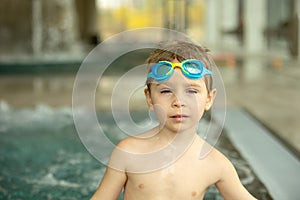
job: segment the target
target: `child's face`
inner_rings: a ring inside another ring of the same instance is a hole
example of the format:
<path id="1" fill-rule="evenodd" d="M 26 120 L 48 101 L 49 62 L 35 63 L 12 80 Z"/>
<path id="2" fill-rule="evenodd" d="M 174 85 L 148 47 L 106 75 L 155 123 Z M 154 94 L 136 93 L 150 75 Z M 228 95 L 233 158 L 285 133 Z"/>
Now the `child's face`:
<path id="1" fill-rule="evenodd" d="M 205 110 L 209 110 L 213 102 L 215 96 L 216 90 L 214 90 L 208 93 L 204 78 L 193 80 L 188 78 L 183 75 L 180 68 L 176 68 L 173 74 L 167 81 L 158 83 L 159 82 L 153 81 L 151 84 L 151 93 L 145 88 L 145 93 L 147 101 L 149 108 L 155 112 L 157 117 L 160 122 L 160 125 L 162 125 L 173 132 L 179 132 L 190 129 L 195 129 Z M 171 62 L 178 62 L 176 59 Z"/>

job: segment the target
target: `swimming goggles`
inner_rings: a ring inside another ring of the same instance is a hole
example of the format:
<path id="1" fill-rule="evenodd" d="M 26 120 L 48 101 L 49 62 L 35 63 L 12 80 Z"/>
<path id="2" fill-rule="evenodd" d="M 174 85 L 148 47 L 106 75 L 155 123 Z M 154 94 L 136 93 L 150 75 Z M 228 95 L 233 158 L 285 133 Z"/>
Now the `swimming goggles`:
<path id="1" fill-rule="evenodd" d="M 158 82 L 162 82 L 168 80 L 172 75 L 176 67 L 179 67 L 184 75 L 188 78 L 191 79 L 199 79 L 201 78 L 205 75 L 211 75 L 212 77 L 212 72 L 204 67 L 204 65 L 201 61 L 194 59 L 190 59 L 184 61 L 180 63 L 174 63 L 167 61 L 161 61 L 157 63 L 153 64 L 151 72 L 148 74 L 147 78 L 152 78 L 156 81 Z"/>

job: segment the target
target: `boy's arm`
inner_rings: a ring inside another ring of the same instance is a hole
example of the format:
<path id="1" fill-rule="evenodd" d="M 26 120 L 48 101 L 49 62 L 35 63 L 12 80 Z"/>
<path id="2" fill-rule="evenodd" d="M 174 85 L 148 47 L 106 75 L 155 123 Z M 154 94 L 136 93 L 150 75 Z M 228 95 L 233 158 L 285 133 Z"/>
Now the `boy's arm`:
<path id="1" fill-rule="evenodd" d="M 216 186 L 224 198 L 226 200 L 237 200 L 241 199 L 246 200 L 255 200 L 255 199 L 246 189 L 241 183 L 237 173 L 234 167 L 230 161 L 226 158 L 224 156 L 222 163 L 222 171 L 220 179 L 216 184 Z"/>
<path id="2" fill-rule="evenodd" d="M 124 149 L 128 150 L 127 149 L 130 144 L 128 143 L 129 139 L 125 139 L 120 142 L 112 152 L 106 171 L 102 179 L 102 180 L 93 196 L 92 196 L 91 200 L 116 200 L 121 192 L 127 180 L 126 167 L 127 154 L 125 153 Z"/>
<path id="3" fill-rule="evenodd" d="M 92 195 L 91 200 L 116 200 L 121 192 L 121 191 L 123 187 L 126 182 L 127 178 L 126 173 L 122 171 L 118 171 L 109 167 L 108 166 L 101 182 L 93 196 Z"/>

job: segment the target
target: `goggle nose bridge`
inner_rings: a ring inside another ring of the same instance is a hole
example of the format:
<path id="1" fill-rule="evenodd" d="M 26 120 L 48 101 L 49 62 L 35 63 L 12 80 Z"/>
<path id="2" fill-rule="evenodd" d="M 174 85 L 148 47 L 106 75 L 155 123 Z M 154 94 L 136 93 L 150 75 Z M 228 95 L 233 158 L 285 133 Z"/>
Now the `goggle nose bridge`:
<path id="1" fill-rule="evenodd" d="M 172 67 L 173 69 L 178 68 L 182 69 L 183 68 L 182 63 L 172 63 Z"/>

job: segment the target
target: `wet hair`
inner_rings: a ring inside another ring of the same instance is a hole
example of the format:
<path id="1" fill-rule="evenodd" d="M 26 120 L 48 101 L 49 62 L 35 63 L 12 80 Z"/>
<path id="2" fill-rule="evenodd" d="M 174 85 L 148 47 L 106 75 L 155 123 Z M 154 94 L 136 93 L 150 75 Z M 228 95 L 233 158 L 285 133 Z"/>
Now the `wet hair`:
<path id="1" fill-rule="evenodd" d="M 216 65 L 215 64 L 210 53 L 210 50 L 207 48 L 191 42 L 187 41 L 173 41 L 171 42 L 164 42 L 159 44 L 158 48 L 154 49 L 150 54 L 150 55 L 146 61 L 148 65 L 148 72 L 150 72 L 153 64 L 158 62 L 161 61 L 170 61 L 170 62 L 176 59 L 180 62 L 181 62 L 188 59 L 196 59 L 201 61 L 204 65 L 204 67 L 212 71 L 212 67 Z M 206 87 L 208 92 L 212 90 L 212 78 L 209 74 L 204 76 Z M 150 91 L 151 79 L 147 79 L 146 84 L 148 88 L 149 92 Z"/>

